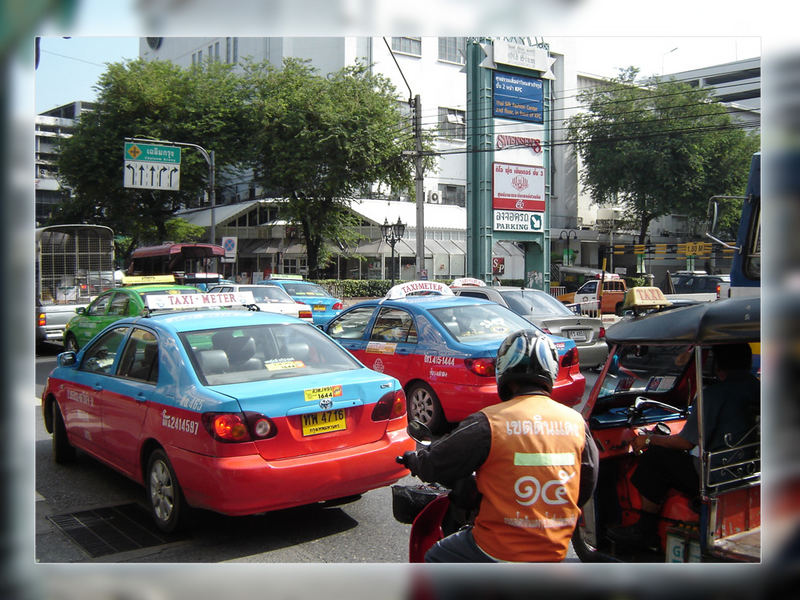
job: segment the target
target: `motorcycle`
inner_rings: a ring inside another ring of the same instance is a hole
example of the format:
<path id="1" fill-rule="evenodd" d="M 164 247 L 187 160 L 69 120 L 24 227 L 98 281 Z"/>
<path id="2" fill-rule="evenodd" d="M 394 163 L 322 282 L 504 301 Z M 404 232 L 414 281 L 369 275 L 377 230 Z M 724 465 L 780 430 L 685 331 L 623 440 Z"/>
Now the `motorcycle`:
<path id="1" fill-rule="evenodd" d="M 393 516 L 398 522 L 411 525 L 409 540 L 409 562 L 414 563 L 424 562 L 425 553 L 438 541 L 472 522 L 477 489 L 473 478 L 458 481 L 453 489 L 436 484 L 392 485 Z M 433 435 L 425 425 L 416 421 L 411 421 L 407 429 L 409 436 L 421 445 L 426 446 L 432 443 Z M 399 455 L 395 460 L 400 464 L 405 464 L 403 457 Z"/>

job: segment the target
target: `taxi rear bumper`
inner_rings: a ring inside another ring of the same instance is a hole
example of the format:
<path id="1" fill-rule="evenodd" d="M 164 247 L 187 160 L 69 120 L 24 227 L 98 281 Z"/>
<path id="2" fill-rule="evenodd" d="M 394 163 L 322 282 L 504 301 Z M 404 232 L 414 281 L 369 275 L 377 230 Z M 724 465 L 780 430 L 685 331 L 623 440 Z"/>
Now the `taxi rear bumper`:
<path id="1" fill-rule="evenodd" d="M 372 489 L 391 484 L 409 473 L 406 468 L 396 463 L 395 457 L 415 448 L 415 443 L 404 430 L 389 431 L 378 441 L 356 447 L 275 460 L 266 460 L 257 453 L 231 457 L 214 457 L 202 455 L 176 447 L 168 448 L 169 457 L 188 504 L 194 507 L 207 509 L 231 516 L 252 514 L 298 506 L 360 494 Z"/>

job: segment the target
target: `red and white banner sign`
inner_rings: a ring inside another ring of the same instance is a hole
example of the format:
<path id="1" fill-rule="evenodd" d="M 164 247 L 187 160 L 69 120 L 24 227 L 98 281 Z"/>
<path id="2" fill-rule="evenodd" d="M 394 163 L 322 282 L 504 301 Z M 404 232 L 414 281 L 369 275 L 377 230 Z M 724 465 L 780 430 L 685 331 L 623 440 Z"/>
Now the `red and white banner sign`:
<path id="1" fill-rule="evenodd" d="M 493 209 L 544 212 L 546 208 L 545 195 L 545 168 L 536 166 L 495 162 L 492 167 L 493 173 Z"/>

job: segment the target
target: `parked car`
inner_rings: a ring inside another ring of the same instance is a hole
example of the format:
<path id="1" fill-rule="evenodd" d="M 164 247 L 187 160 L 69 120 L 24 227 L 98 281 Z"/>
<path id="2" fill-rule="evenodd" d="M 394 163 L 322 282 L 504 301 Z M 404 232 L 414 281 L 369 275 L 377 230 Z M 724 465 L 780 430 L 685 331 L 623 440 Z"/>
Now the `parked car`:
<path id="1" fill-rule="evenodd" d="M 601 319 L 574 313 L 552 296 L 541 290 L 506 286 L 487 286 L 481 281 L 477 284 L 459 286 L 457 280 L 450 285 L 453 292 L 459 296 L 483 298 L 505 306 L 526 319 L 547 333 L 573 340 L 577 345 L 581 367 L 593 368 L 603 364 L 608 354 L 608 347 L 605 341 L 605 329 Z"/>
<path id="2" fill-rule="evenodd" d="M 671 276 L 671 280 L 673 289 L 670 294 L 702 294 L 712 300 L 719 299 L 724 299 L 729 297 L 730 282 L 730 275 L 726 274 L 715 274 L 711 275 L 704 273 L 689 272 L 685 273 L 679 272 Z"/>
<path id="3" fill-rule="evenodd" d="M 41 403 L 46 430 L 52 434 L 54 460 L 60 464 L 73 458 L 78 448 L 143 485 L 156 525 L 165 532 L 177 529 L 191 506 L 230 515 L 245 515 L 325 501 L 340 501 L 392 483 L 408 473 L 394 458 L 415 447 L 406 432 L 406 399 L 397 379 L 368 369 L 316 327 L 286 315 L 250 310 L 209 310 L 197 307 L 216 303 L 217 294 L 187 294 L 147 303 L 151 310 L 145 316 L 124 318 L 106 327 L 80 351 L 61 353 L 44 389 Z M 156 307 L 179 302 L 194 312 L 158 311 Z"/>
<path id="4" fill-rule="evenodd" d="M 238 292 L 242 291 L 252 293 L 256 304 L 260 310 L 292 316 L 313 324 L 312 310 L 309 305 L 297 302 L 284 291 L 281 287 L 275 286 L 256 284 L 247 285 L 243 284 L 226 284 L 209 288 L 208 293 Z"/>
<path id="5" fill-rule="evenodd" d="M 385 298 L 361 302 L 344 311 L 323 329 L 371 369 L 392 375 L 400 380 L 408 399 L 409 419 L 421 421 L 432 430 L 440 432 L 475 411 L 499 401 L 495 377 L 495 361 L 498 348 L 508 334 L 521 329 L 537 329 L 534 325 L 502 305 L 482 299 L 455 296 L 447 285 L 431 281 L 402 283 L 389 290 Z M 585 380 L 579 369 L 578 351 L 574 341 L 551 335 L 559 351 L 560 371 L 552 393 L 554 398 L 569 406 L 578 405 L 584 392 Z"/>
<path id="6" fill-rule="evenodd" d="M 115 288 L 102 293 L 87 306 L 75 309 L 76 314 L 67 324 L 64 331 L 63 343 L 66 350 L 75 351 L 82 347 L 100 331 L 113 322 L 125 317 L 140 315 L 145 308 L 148 296 L 171 294 L 185 294 L 200 293 L 195 287 L 169 284 L 149 284 Z"/>
<path id="7" fill-rule="evenodd" d="M 313 320 L 314 324 L 321 327 L 343 310 L 342 300 L 334 297 L 318 284 L 300 279 L 282 279 L 279 275 L 275 277 L 262 281 L 263 284 L 278 286 L 285 290 L 295 301 L 307 304 L 312 307 Z"/>

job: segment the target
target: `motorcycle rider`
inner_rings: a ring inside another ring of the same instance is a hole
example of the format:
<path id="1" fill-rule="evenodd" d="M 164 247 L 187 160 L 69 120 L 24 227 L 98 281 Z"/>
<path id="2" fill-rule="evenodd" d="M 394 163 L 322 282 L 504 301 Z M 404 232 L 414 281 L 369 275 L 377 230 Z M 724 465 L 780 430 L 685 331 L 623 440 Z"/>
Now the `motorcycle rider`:
<path id="1" fill-rule="evenodd" d="M 533 330 L 522 330 L 507 336 L 497 352 L 496 373 L 500 403 L 485 408 L 467 417 L 452 432 L 425 448 L 404 454 L 403 461 L 412 474 L 428 482 L 438 482 L 452 488 L 463 478 L 475 477 L 480 499 L 475 523 L 437 542 L 425 555 L 426 562 L 551 562 L 564 560 L 583 503 L 590 498 L 597 480 L 597 450 L 586 423 L 578 412 L 551 399 L 550 395 L 558 370 L 558 352 L 549 338 Z"/>

